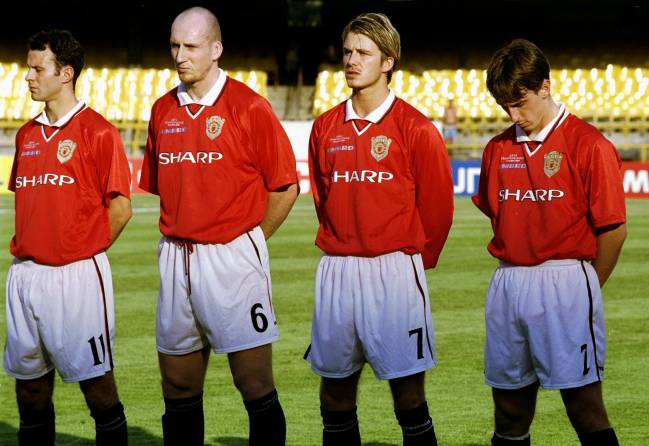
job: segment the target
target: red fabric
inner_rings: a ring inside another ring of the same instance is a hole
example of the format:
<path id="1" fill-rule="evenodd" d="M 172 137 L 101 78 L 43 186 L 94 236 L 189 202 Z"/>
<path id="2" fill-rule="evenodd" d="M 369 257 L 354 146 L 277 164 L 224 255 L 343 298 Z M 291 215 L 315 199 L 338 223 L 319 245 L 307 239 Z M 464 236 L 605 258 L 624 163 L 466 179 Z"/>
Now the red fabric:
<path id="1" fill-rule="evenodd" d="M 489 142 L 483 154 L 482 169 L 478 194 L 473 197 L 474 203 L 491 219 L 494 236 L 487 247 L 492 255 L 506 262 L 519 265 L 535 265 L 551 259 L 594 259 L 596 255 L 595 229 L 626 222 L 619 154 L 614 147 L 597 129 L 570 114 L 531 157 L 524 147 L 524 143 L 517 143 L 513 126 Z M 557 154 L 561 156 L 560 164 L 556 165 Z"/>
<path id="2" fill-rule="evenodd" d="M 345 103 L 341 104 L 322 115 L 315 121 L 311 134 L 309 150 L 310 182 L 320 224 L 315 243 L 325 252 L 334 255 L 375 256 L 397 251 L 409 254 L 422 253 L 425 268 L 435 267 L 452 223 L 453 207 L 453 187 L 449 161 L 444 144 L 437 130 L 428 119 L 401 99 L 396 99 L 392 106 L 378 123 L 365 126 L 362 134 L 358 135 L 351 121 L 345 122 Z M 390 139 L 387 155 L 381 145 L 382 137 Z"/>
<path id="3" fill-rule="evenodd" d="M 265 215 L 268 192 L 297 182 L 295 157 L 288 138 L 267 101 L 242 83 L 228 77 L 220 95 L 213 105 L 204 107 L 193 119 L 185 106 L 180 106 L 175 88 L 154 103 L 151 115 L 148 138 L 140 182 L 140 188 L 160 196 L 161 211 L 160 230 L 166 236 L 186 239 L 201 243 L 227 243 L 260 223 Z"/>
<path id="4" fill-rule="evenodd" d="M 16 221 L 16 233 L 10 244 L 11 253 L 17 258 L 30 259 L 42 264 L 61 265 L 87 258 L 107 248 L 110 243 L 110 231 L 107 208 L 111 198 L 115 195 L 122 195 L 130 199 L 130 173 L 122 142 L 117 129 L 92 109 L 85 107 L 57 131 L 33 120 L 25 124 L 16 134 L 16 151 L 9 188 L 15 192 Z M 77 146 L 68 160 L 60 161 L 57 156 L 65 155 L 71 141 Z"/>

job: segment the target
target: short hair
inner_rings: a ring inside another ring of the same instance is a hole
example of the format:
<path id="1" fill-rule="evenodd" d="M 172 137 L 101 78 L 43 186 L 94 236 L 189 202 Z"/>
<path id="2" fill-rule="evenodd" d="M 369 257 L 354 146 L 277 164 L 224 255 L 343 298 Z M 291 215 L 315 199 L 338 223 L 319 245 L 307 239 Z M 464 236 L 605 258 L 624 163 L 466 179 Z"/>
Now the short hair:
<path id="1" fill-rule="evenodd" d="M 48 47 L 54 56 L 57 73 L 65 66 L 71 66 L 74 72 L 73 77 L 73 87 L 74 87 L 84 65 L 84 51 L 81 45 L 68 30 L 62 30 L 54 29 L 39 32 L 30 37 L 28 41 L 28 50 L 45 51 Z"/>
<path id="2" fill-rule="evenodd" d="M 358 16 L 348 23 L 345 27 L 342 33 L 343 42 L 349 33 L 361 34 L 366 36 L 372 40 L 378 47 L 385 58 L 392 58 L 394 61 L 393 67 L 387 74 L 388 83 L 390 82 L 393 72 L 400 58 L 401 52 L 400 35 L 387 16 L 380 13 L 366 13 Z"/>
<path id="3" fill-rule="evenodd" d="M 545 80 L 550 78 L 550 65 L 544 53 L 533 43 L 524 39 L 515 39 L 506 46 L 498 50 L 492 57 L 487 73 L 487 87 L 499 105 L 504 105 L 518 102 L 524 95 L 525 89 L 537 93 Z"/>

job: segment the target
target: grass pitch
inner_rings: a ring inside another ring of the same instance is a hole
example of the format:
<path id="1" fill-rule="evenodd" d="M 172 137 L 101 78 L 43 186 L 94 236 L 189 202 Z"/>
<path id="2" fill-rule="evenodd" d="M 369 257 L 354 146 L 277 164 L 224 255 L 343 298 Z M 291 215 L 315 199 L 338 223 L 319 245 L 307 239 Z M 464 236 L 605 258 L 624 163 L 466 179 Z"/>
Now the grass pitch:
<path id="1" fill-rule="evenodd" d="M 496 263 L 484 249 L 491 233 L 489 223 L 466 199 L 457 199 L 455 223 L 437 269 L 427 272 L 437 339 L 438 367 L 427 374 L 427 397 L 440 445 L 487 446 L 492 430 L 492 406 L 489 388 L 483 384 L 482 365 L 484 293 Z M 160 419 L 163 409 L 154 339 L 155 309 L 158 285 L 156 258 L 158 238 L 156 196 L 136 196 L 132 202 L 137 212 L 109 254 L 113 272 L 117 332 L 115 354 L 117 365 L 115 372 L 120 396 L 126 408 L 131 445 L 162 445 Z M 288 445 L 319 445 L 321 436 L 318 394 L 319 381 L 301 357 L 309 343 L 314 272 L 321 253 L 313 244 L 317 224 L 310 197 L 301 197 L 284 225 L 269 241 L 274 300 L 281 338 L 274 346 L 274 367 L 277 386 L 286 415 Z M 628 201 L 629 235 L 619 263 L 604 291 L 608 344 L 604 390 L 609 415 L 622 445 L 649 445 L 647 418 L 649 403 L 649 329 L 649 205 L 647 201 Z M 212 356 L 205 387 L 206 445 L 242 446 L 247 444 L 247 418 L 240 397 L 232 383 L 225 356 Z M 367 367 L 360 384 L 359 415 L 363 445 L 382 446 L 401 444 L 401 434 L 393 414 L 388 384 L 375 379 Z M 77 385 L 63 383 L 56 378 L 57 445 L 94 445 L 94 426 Z M 565 415 L 558 391 L 541 391 L 532 433 L 535 445 L 574 445 L 579 444 Z M 18 421 L 12 379 L 0 372 L 0 445 L 14 445 Z M 4 281 L 11 257 L 6 247 L 13 232 L 12 195 L 0 197 L 0 280 Z M 0 343 L 5 344 L 4 299 L 0 299 Z"/>

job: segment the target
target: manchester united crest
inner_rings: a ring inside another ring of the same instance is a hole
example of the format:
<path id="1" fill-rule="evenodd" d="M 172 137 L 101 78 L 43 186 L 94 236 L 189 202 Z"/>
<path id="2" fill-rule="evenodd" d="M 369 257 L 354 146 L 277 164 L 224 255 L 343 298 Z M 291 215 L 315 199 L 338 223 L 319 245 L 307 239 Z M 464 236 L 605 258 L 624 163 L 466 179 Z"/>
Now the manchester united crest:
<path id="1" fill-rule="evenodd" d="M 544 157 L 544 173 L 549 177 L 551 177 L 559 171 L 563 155 L 562 153 L 555 151 L 547 153 Z"/>
<path id="2" fill-rule="evenodd" d="M 379 135 L 371 138 L 371 154 L 377 161 L 381 161 L 383 159 L 388 155 L 389 147 L 392 141 L 391 139 L 383 135 Z"/>
<path id="3" fill-rule="evenodd" d="M 221 133 L 225 120 L 221 117 L 217 115 L 207 117 L 206 122 L 206 133 L 208 137 L 212 140 L 218 137 Z"/>
<path id="4" fill-rule="evenodd" d="M 58 144 L 57 157 L 60 163 L 64 163 L 71 159 L 76 148 L 77 144 L 73 141 L 69 139 L 60 141 Z"/>

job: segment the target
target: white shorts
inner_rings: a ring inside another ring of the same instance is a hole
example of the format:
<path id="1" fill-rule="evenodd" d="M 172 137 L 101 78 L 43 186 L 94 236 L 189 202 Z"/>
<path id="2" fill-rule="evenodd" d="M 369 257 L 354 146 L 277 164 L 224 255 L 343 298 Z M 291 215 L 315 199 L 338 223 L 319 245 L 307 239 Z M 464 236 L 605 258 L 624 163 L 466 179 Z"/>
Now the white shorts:
<path id="1" fill-rule="evenodd" d="M 603 376 L 605 353 L 605 334 L 602 301 L 598 278 L 591 264 L 585 261 L 569 260 L 554 260 L 532 267 L 514 266 L 503 264 L 494 272 L 487 294 L 486 312 L 485 382 L 492 387 L 504 389 L 518 389 L 538 381 L 545 389 L 562 389 L 579 387 L 601 380 Z"/>
<path id="2" fill-rule="evenodd" d="M 435 340 L 424 268 L 419 254 L 410 256 L 399 251 L 371 258 L 361 257 L 324 255 L 319 264 L 316 275 L 314 309 L 311 346 L 305 355 L 315 373 L 327 378 L 343 378 L 351 375 L 362 368 L 366 361 L 371 365 L 378 379 L 392 379 L 411 375 L 435 367 Z"/>
<path id="3" fill-rule="evenodd" d="M 113 369 L 112 347 L 114 334 L 114 316 L 113 293 L 110 267 L 106 254 L 102 252 L 93 257 L 61 266 L 48 266 L 29 261 L 14 260 L 8 272 L 6 288 L 7 337 L 4 358 L 4 367 L 10 376 L 23 380 L 35 379 L 45 375 L 56 367 L 64 382 L 77 382 L 104 375 Z"/>
<path id="4" fill-rule="evenodd" d="M 272 304 L 268 252 L 263 232 L 257 227 L 226 244 L 191 244 L 184 246 L 175 239 L 162 237 L 159 247 L 160 290 L 157 311 L 157 325 L 156 334 L 158 351 L 171 355 L 181 355 L 200 350 L 209 344 L 216 353 L 236 352 L 271 343 L 278 339 L 278 331 Z"/>

